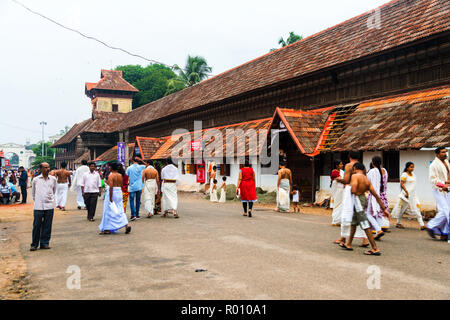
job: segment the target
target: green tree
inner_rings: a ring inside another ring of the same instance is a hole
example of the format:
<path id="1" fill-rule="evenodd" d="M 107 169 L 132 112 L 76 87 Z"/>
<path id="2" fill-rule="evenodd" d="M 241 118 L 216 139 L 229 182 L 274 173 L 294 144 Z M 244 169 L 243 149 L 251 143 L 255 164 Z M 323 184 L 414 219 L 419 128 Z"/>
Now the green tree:
<path id="1" fill-rule="evenodd" d="M 37 156 L 33 162 L 32 164 L 32 168 L 35 169 L 39 169 L 40 164 L 44 162 L 50 163 L 49 164 L 50 168 L 54 168 L 55 166 L 55 161 L 53 157 L 54 156 Z"/>
<path id="2" fill-rule="evenodd" d="M 292 30 L 289 34 L 288 38 L 285 41 L 283 37 L 280 37 L 278 44 L 282 46 L 280 47 L 284 47 L 286 46 L 294 43 L 303 39 L 304 38 L 300 35 L 295 34 Z M 278 50 L 276 48 L 272 48 L 270 51 Z"/>
<path id="3" fill-rule="evenodd" d="M 183 79 L 179 78 L 181 77 L 175 77 L 177 78 L 173 78 L 168 81 L 167 89 L 165 95 L 166 96 L 173 93 L 181 90 L 185 88 L 186 88 L 186 84 Z"/>
<path id="4" fill-rule="evenodd" d="M 191 86 L 202 81 L 207 78 L 209 73 L 211 73 L 212 69 L 207 63 L 206 59 L 202 57 L 198 56 L 192 56 L 188 55 L 186 63 L 184 69 L 181 69 L 178 65 L 174 65 L 174 69 L 178 72 L 180 77 L 187 85 L 187 86 Z"/>
<path id="5" fill-rule="evenodd" d="M 122 70 L 123 78 L 137 88 L 139 92 L 135 94 L 133 101 L 133 109 L 137 108 L 143 105 L 161 98 L 168 94 L 184 89 L 185 85 L 181 86 L 179 85 L 175 86 L 171 85 L 169 89 L 170 80 L 178 78 L 177 74 L 169 67 L 159 64 L 150 64 L 145 67 L 138 65 L 128 65 L 116 67 L 116 70 Z"/>
<path id="6" fill-rule="evenodd" d="M 44 152 L 45 156 L 47 156 L 53 158 L 54 154 L 55 154 L 55 150 L 54 148 L 50 148 L 51 142 L 46 142 L 44 145 Z M 37 157 L 42 157 L 42 143 L 39 143 L 32 148 L 32 150 L 36 155 L 37 156 L 36 158 L 37 160 Z"/>

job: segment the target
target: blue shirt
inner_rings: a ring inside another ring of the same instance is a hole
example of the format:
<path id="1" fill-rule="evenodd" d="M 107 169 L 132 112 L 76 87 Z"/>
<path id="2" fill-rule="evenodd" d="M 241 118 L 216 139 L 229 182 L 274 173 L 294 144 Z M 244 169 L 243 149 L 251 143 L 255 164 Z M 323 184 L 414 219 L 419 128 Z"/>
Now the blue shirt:
<path id="1" fill-rule="evenodd" d="M 145 170 L 145 165 L 139 165 L 135 163 L 136 164 L 134 164 L 127 168 L 126 173 L 128 175 L 129 179 L 129 192 L 133 192 L 140 191 L 143 189 L 142 175 L 143 170 Z"/>
<path id="2" fill-rule="evenodd" d="M 11 189 L 13 193 L 17 192 L 17 190 L 15 186 L 10 182 L 7 183 Z"/>

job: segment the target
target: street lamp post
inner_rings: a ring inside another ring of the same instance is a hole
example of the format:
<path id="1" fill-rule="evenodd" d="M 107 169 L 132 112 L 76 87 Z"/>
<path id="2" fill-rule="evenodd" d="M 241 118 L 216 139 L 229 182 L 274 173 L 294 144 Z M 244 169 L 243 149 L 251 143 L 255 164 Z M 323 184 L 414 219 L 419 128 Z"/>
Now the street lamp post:
<path id="1" fill-rule="evenodd" d="M 42 127 L 42 156 L 44 156 L 44 126 L 48 124 L 44 121 L 41 121 L 40 124 Z"/>

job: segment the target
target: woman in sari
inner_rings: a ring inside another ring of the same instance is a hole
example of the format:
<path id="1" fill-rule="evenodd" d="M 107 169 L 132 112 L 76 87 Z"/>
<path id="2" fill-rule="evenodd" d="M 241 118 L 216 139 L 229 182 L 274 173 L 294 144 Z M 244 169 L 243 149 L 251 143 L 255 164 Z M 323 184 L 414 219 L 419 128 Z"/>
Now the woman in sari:
<path id="1" fill-rule="evenodd" d="M 252 211 L 253 203 L 257 201 L 255 181 L 255 174 L 253 169 L 250 165 L 249 159 L 246 156 L 245 160 L 244 167 L 240 169 L 237 185 L 236 193 L 239 194 L 243 205 L 244 212 L 243 216 L 247 216 L 247 203 L 248 205 L 248 217 L 252 217 Z"/>
<path id="2" fill-rule="evenodd" d="M 417 197 L 416 190 L 416 177 L 414 173 L 414 163 L 410 162 L 407 162 L 404 171 L 401 176 L 400 180 L 401 192 L 397 203 L 392 212 L 393 218 L 397 218 L 397 223 L 396 228 L 403 229 L 405 228 L 401 223 L 402 217 L 406 210 L 409 209 L 412 215 L 415 215 L 420 226 L 420 230 L 424 230 L 425 228 L 422 216 L 420 210 L 420 203 Z"/>
<path id="3" fill-rule="evenodd" d="M 333 210 L 332 215 L 332 226 L 339 226 L 341 222 L 342 206 L 343 194 L 345 185 L 341 182 L 343 182 L 344 175 L 343 166 L 343 162 L 339 160 L 335 160 L 334 165 L 335 169 L 331 173 L 331 181 L 330 202 L 330 206 Z"/>
<path id="4" fill-rule="evenodd" d="M 129 195 L 128 187 L 129 183 L 129 179 L 122 164 L 120 162 L 118 165 L 118 173 L 120 173 L 122 175 L 123 179 L 122 191 L 123 201 L 124 212 L 126 213 L 126 208 Z"/>
<path id="5" fill-rule="evenodd" d="M 372 157 L 371 168 L 367 173 L 367 177 L 373 186 L 375 190 L 382 200 L 386 208 L 385 200 L 387 203 L 386 195 L 387 175 L 387 171 L 381 167 L 382 158 L 378 156 Z M 382 227 L 385 223 L 383 219 L 384 214 L 379 205 L 375 199 L 372 194 L 369 194 L 367 207 L 366 212 L 367 217 L 372 227 L 376 232 L 375 240 L 379 240 L 384 234 Z M 382 194 L 384 194 L 385 201 L 383 199 Z"/>

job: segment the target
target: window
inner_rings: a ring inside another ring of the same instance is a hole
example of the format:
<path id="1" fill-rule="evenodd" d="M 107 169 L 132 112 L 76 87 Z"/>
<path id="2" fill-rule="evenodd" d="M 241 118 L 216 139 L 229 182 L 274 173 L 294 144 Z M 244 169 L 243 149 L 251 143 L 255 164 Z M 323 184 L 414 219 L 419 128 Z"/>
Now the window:
<path id="1" fill-rule="evenodd" d="M 384 151 L 382 156 L 383 158 L 383 165 L 386 170 L 387 170 L 388 174 L 388 181 L 391 182 L 398 182 L 399 180 L 400 175 L 399 162 L 399 151 Z"/>
<path id="2" fill-rule="evenodd" d="M 220 176 L 230 176 L 230 165 L 228 164 L 220 164 L 220 167 L 217 169 L 221 170 L 218 172 L 220 172 Z"/>
<path id="3" fill-rule="evenodd" d="M 116 104 L 112 104 L 112 112 L 118 112 L 118 105 Z"/>

